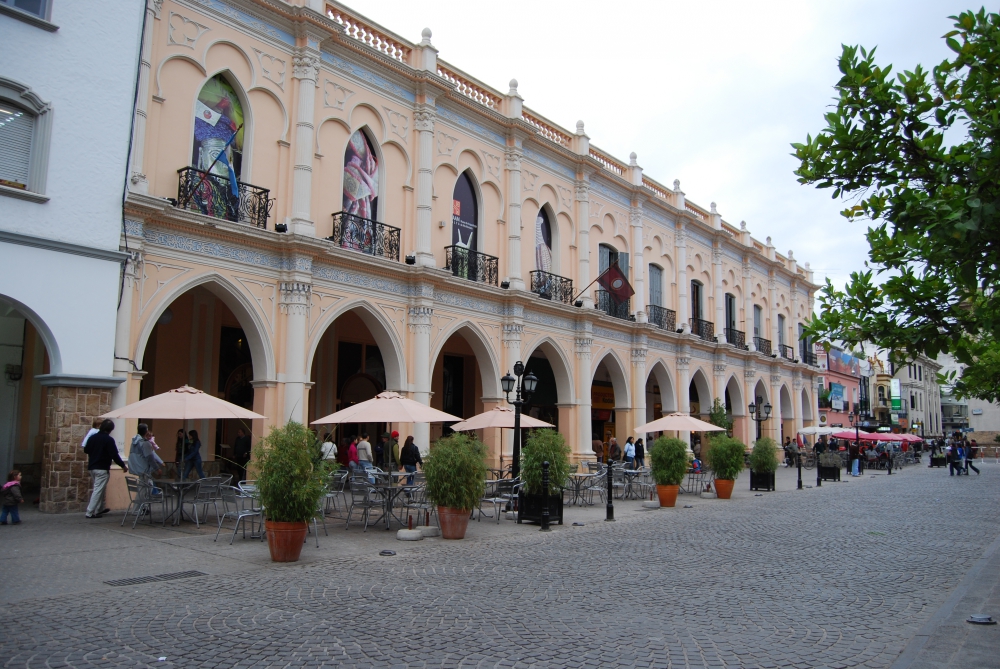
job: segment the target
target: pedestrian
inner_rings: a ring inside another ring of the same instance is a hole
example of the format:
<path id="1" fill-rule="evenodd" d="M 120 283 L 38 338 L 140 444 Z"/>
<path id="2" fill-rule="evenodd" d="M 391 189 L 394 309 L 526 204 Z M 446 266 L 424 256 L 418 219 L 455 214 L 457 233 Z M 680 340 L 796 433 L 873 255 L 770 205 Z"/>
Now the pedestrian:
<path id="1" fill-rule="evenodd" d="M 239 477 L 236 481 L 241 481 L 246 480 L 246 468 L 251 458 L 252 445 L 251 444 L 251 437 L 245 432 L 243 428 L 238 428 L 236 432 L 236 436 L 234 440 L 234 458 L 238 468 Z"/>
<path id="2" fill-rule="evenodd" d="M 389 459 L 389 465 L 395 467 L 397 471 L 402 471 L 402 466 L 400 463 L 400 446 L 398 440 L 399 436 L 399 432 L 394 430 L 390 433 L 386 433 L 389 437 L 389 441 L 387 442 L 386 455 Z"/>
<path id="3" fill-rule="evenodd" d="M 644 453 L 645 455 L 644 441 L 641 437 L 635 441 L 635 458 L 636 468 L 640 469 L 644 467 Z"/>
<path id="4" fill-rule="evenodd" d="M 609 462 L 621 461 L 622 456 L 622 450 L 617 441 L 615 437 L 611 437 L 609 441 Z"/>
<path id="5" fill-rule="evenodd" d="M 202 460 L 200 452 L 201 444 L 197 430 L 189 430 L 188 435 L 189 440 L 188 449 L 184 457 L 184 468 L 182 480 L 186 480 L 193 469 L 196 470 L 200 480 L 206 478 L 202 465 Z"/>
<path id="6" fill-rule="evenodd" d="M 972 463 L 978 456 L 978 445 L 976 440 L 971 440 L 966 455 L 967 455 L 965 472 L 968 476 L 968 469 L 971 468 L 977 473 L 977 476 L 981 474 L 980 470 Z"/>
<path id="7" fill-rule="evenodd" d="M 93 491 L 85 514 L 87 518 L 99 518 L 110 510 L 105 505 L 105 496 L 107 484 L 110 476 L 110 467 L 113 462 L 119 465 L 127 474 L 128 470 L 126 463 L 122 461 L 118 451 L 117 445 L 110 435 L 115 426 L 111 419 L 104 419 L 100 425 L 99 432 L 91 437 L 88 441 L 85 450 L 88 456 L 88 468 L 93 480 Z"/>
<path id="8" fill-rule="evenodd" d="M 376 466 L 380 468 L 385 468 L 385 448 L 387 441 L 387 434 L 381 435 L 374 446 L 374 461 Z"/>
<path id="9" fill-rule="evenodd" d="M 337 448 L 333 440 L 332 434 L 328 432 L 324 434 L 323 441 L 321 446 L 322 458 L 328 461 L 336 461 L 338 452 Z"/>
<path id="10" fill-rule="evenodd" d="M 624 449 L 624 459 L 628 464 L 630 469 L 635 470 L 635 452 L 634 437 L 629 436 L 626 441 Z"/>
<path id="11" fill-rule="evenodd" d="M 0 511 L 0 525 L 8 525 L 7 519 L 9 514 L 13 525 L 20 524 L 18 505 L 24 502 L 21 490 L 21 485 L 22 473 L 15 469 L 10 471 L 7 477 L 7 481 L 0 491 L 0 503 L 2 503 L 2 511 Z"/>
<path id="12" fill-rule="evenodd" d="M 850 443 L 849 448 L 849 456 L 851 460 L 851 476 L 856 477 L 860 476 L 859 468 L 860 460 L 860 448 L 859 443 L 855 441 Z"/>
<path id="13" fill-rule="evenodd" d="M 189 446 L 188 439 L 184 429 L 182 428 L 178 430 L 177 434 L 175 450 L 175 456 L 174 460 L 177 474 L 182 471 L 182 465 L 184 458 Z"/>
<path id="14" fill-rule="evenodd" d="M 592 450 L 596 458 L 599 463 L 603 461 L 603 457 L 605 446 L 604 442 L 600 439 L 597 433 L 593 433 Z"/>
<path id="15" fill-rule="evenodd" d="M 347 455 L 348 465 L 352 475 L 356 473 L 359 467 L 359 457 L 357 445 L 358 441 L 357 436 L 353 436 L 347 450 Z"/>
<path id="16" fill-rule="evenodd" d="M 964 454 L 960 443 L 956 441 L 949 448 L 950 453 L 949 466 L 950 476 L 955 475 L 956 470 L 960 476 L 964 470 L 964 466 L 963 462 L 964 458 Z"/>
<path id="17" fill-rule="evenodd" d="M 357 442 L 356 446 L 357 452 L 357 456 L 360 467 L 368 473 L 368 479 L 370 483 L 375 483 L 375 478 L 370 472 L 373 468 L 372 457 L 373 459 L 371 443 L 368 441 L 369 437 L 367 431 L 361 434 L 361 440 Z"/>
<path id="18" fill-rule="evenodd" d="M 131 441 L 128 462 L 130 471 L 135 475 L 141 478 L 152 479 L 161 474 L 163 462 L 156 453 L 154 446 L 151 442 L 152 435 L 149 431 L 147 423 L 139 423 L 137 427 L 137 433 Z"/>
<path id="19" fill-rule="evenodd" d="M 92 427 L 86 434 L 81 443 L 81 449 L 85 448 L 86 444 L 90 437 L 99 432 L 99 428 L 102 421 L 103 420 L 99 418 L 95 418 L 92 422 Z"/>
<path id="20" fill-rule="evenodd" d="M 400 457 L 403 467 L 408 474 L 407 479 L 407 485 L 412 485 L 414 480 L 414 474 L 417 470 L 417 465 L 422 465 L 422 461 L 419 449 L 414 443 L 413 435 L 407 437 L 401 452 Z"/>

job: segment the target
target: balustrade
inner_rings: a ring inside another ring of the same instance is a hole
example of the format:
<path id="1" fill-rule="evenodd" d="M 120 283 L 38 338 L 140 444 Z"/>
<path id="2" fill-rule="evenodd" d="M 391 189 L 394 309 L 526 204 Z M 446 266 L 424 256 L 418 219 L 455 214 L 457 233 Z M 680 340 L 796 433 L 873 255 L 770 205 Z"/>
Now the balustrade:
<path id="1" fill-rule="evenodd" d="M 541 297 L 550 300 L 571 304 L 574 297 L 572 280 L 564 277 L 539 270 L 530 272 L 530 290 Z"/>
<path id="2" fill-rule="evenodd" d="M 691 333 L 707 341 L 711 341 L 714 340 L 714 325 L 712 322 L 696 318 L 691 318 L 690 321 Z"/>
<path id="3" fill-rule="evenodd" d="M 437 74 L 456 86 L 456 91 L 474 101 L 490 109 L 499 111 L 501 107 L 501 95 L 488 90 L 485 86 L 475 83 L 457 72 L 439 63 L 437 70 Z"/>
<path id="4" fill-rule="evenodd" d="M 746 349 L 745 338 L 745 332 L 737 330 L 733 328 L 724 328 L 724 333 L 727 343 L 732 345 L 741 350 Z"/>
<path id="5" fill-rule="evenodd" d="M 402 63 L 407 63 L 411 49 L 399 41 L 388 36 L 382 32 L 339 9 L 328 8 L 327 15 L 330 19 L 343 27 L 345 35 L 377 50 Z"/>
<path id="6" fill-rule="evenodd" d="M 754 337 L 753 339 L 754 345 L 757 351 L 762 353 L 766 355 L 771 355 L 772 350 L 771 347 L 771 341 L 760 337 Z"/>
<path id="7" fill-rule="evenodd" d="M 676 312 L 657 305 L 647 305 L 647 314 L 649 322 L 665 330 L 673 332 L 676 328 Z"/>
<path id="8" fill-rule="evenodd" d="M 620 176 L 624 176 L 625 172 L 625 166 L 610 156 L 600 151 L 593 147 L 590 147 L 589 156 L 599 162 L 603 168 Z"/>
<path id="9" fill-rule="evenodd" d="M 795 361 L 794 348 L 788 345 L 780 344 L 779 346 L 780 352 L 780 356 L 784 359 L 788 360 Z"/>
<path id="10" fill-rule="evenodd" d="M 499 258 L 457 245 L 445 246 L 446 258 L 446 265 L 445 269 L 451 271 L 454 276 L 495 286 L 498 286 Z"/>
<path id="11" fill-rule="evenodd" d="M 613 318 L 617 318 L 623 320 L 633 320 L 630 311 L 630 300 L 626 300 L 622 302 L 616 301 L 612 295 L 604 290 L 599 289 L 595 291 L 597 296 L 595 307 Z"/>
<path id="12" fill-rule="evenodd" d="M 342 211 L 333 214 L 333 234 L 328 239 L 338 246 L 374 256 L 399 261 L 401 233 L 400 229 L 389 225 Z"/>
<path id="13" fill-rule="evenodd" d="M 567 134 L 525 109 L 522 112 L 522 118 L 536 130 L 541 135 L 547 139 L 568 148 L 572 147 L 572 138 Z"/>
<path id="14" fill-rule="evenodd" d="M 265 228 L 274 200 L 268 198 L 270 190 L 237 181 L 237 195 L 233 195 L 229 177 L 210 173 L 191 167 L 186 167 L 178 170 L 179 181 L 176 207 L 197 211 L 208 216 Z"/>

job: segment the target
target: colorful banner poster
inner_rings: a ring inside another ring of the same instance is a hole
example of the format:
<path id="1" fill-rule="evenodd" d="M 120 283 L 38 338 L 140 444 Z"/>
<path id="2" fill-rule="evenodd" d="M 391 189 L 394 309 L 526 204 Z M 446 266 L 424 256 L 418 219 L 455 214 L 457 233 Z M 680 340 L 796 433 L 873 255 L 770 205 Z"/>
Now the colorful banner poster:
<path id="1" fill-rule="evenodd" d="M 478 250 L 478 213 L 475 193 L 467 173 L 462 173 L 456 183 L 453 194 L 452 245 L 473 250 Z"/>
<path id="2" fill-rule="evenodd" d="M 829 397 L 832 409 L 839 412 L 844 410 L 844 392 L 845 388 L 842 384 L 834 383 L 830 383 L 830 393 Z"/>
<path id="3" fill-rule="evenodd" d="M 860 377 L 860 360 L 849 353 L 833 348 L 832 347 L 828 353 L 828 368 L 831 372 L 835 372 L 856 377 Z"/>

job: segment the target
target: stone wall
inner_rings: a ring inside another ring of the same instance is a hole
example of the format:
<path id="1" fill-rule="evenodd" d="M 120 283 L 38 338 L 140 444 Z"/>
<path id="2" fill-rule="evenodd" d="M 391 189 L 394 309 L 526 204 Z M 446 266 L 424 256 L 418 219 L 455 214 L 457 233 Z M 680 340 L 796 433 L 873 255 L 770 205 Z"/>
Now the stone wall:
<path id="1" fill-rule="evenodd" d="M 43 456 L 40 510 L 49 513 L 84 511 L 90 498 L 91 481 L 87 466 L 87 457 L 80 445 L 95 417 L 111 410 L 111 389 L 66 387 L 46 387 L 47 401 L 45 419 L 45 442 L 43 446 Z"/>

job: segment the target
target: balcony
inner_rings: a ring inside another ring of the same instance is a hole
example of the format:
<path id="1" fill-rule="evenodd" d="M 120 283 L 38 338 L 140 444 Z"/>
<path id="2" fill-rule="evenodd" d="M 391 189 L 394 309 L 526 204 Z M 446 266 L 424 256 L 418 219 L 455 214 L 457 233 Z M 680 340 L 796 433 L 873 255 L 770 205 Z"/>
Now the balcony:
<path id="1" fill-rule="evenodd" d="M 696 318 L 691 318 L 690 323 L 691 333 L 707 341 L 714 341 L 714 325 L 712 322 Z"/>
<path id="2" fill-rule="evenodd" d="M 787 360 L 791 361 L 795 361 L 795 352 L 793 347 L 783 344 L 779 344 L 780 353 L 780 357 Z"/>
<path id="3" fill-rule="evenodd" d="M 571 304 L 574 298 L 573 289 L 573 280 L 540 270 L 530 271 L 530 291 L 545 299 Z"/>
<path id="4" fill-rule="evenodd" d="M 179 177 L 177 207 L 194 211 L 212 217 L 246 224 L 265 229 L 270 210 L 274 201 L 269 198 L 269 190 L 237 181 L 238 195 L 233 197 L 229 177 L 208 173 L 189 166 L 178 170 Z"/>
<path id="5" fill-rule="evenodd" d="M 724 332 L 727 343 L 728 343 L 741 350 L 746 350 L 745 333 L 742 331 L 737 330 L 733 328 L 724 328 Z"/>
<path id="6" fill-rule="evenodd" d="M 753 341 L 754 345 L 757 351 L 762 353 L 766 355 L 771 355 L 772 351 L 771 344 L 770 340 L 754 336 Z"/>
<path id="7" fill-rule="evenodd" d="M 445 269 L 451 271 L 454 276 L 494 286 L 498 286 L 498 258 L 461 246 L 454 245 L 445 247 L 446 257 L 446 265 Z"/>
<path id="8" fill-rule="evenodd" d="M 647 305 L 647 313 L 649 322 L 665 330 L 673 332 L 676 328 L 676 312 L 657 305 Z"/>
<path id="9" fill-rule="evenodd" d="M 804 363 L 814 367 L 818 366 L 817 355 L 812 351 L 803 349 L 800 353 L 801 353 L 801 361 Z"/>
<path id="10" fill-rule="evenodd" d="M 607 291 L 598 289 L 596 292 L 597 299 L 595 304 L 595 308 L 599 309 L 611 317 L 623 320 L 632 320 L 630 313 L 630 299 L 619 303 Z"/>
<path id="11" fill-rule="evenodd" d="M 381 258 L 399 261 L 401 233 L 401 229 L 345 212 L 333 213 L 333 235 L 327 238 L 337 246 Z"/>

